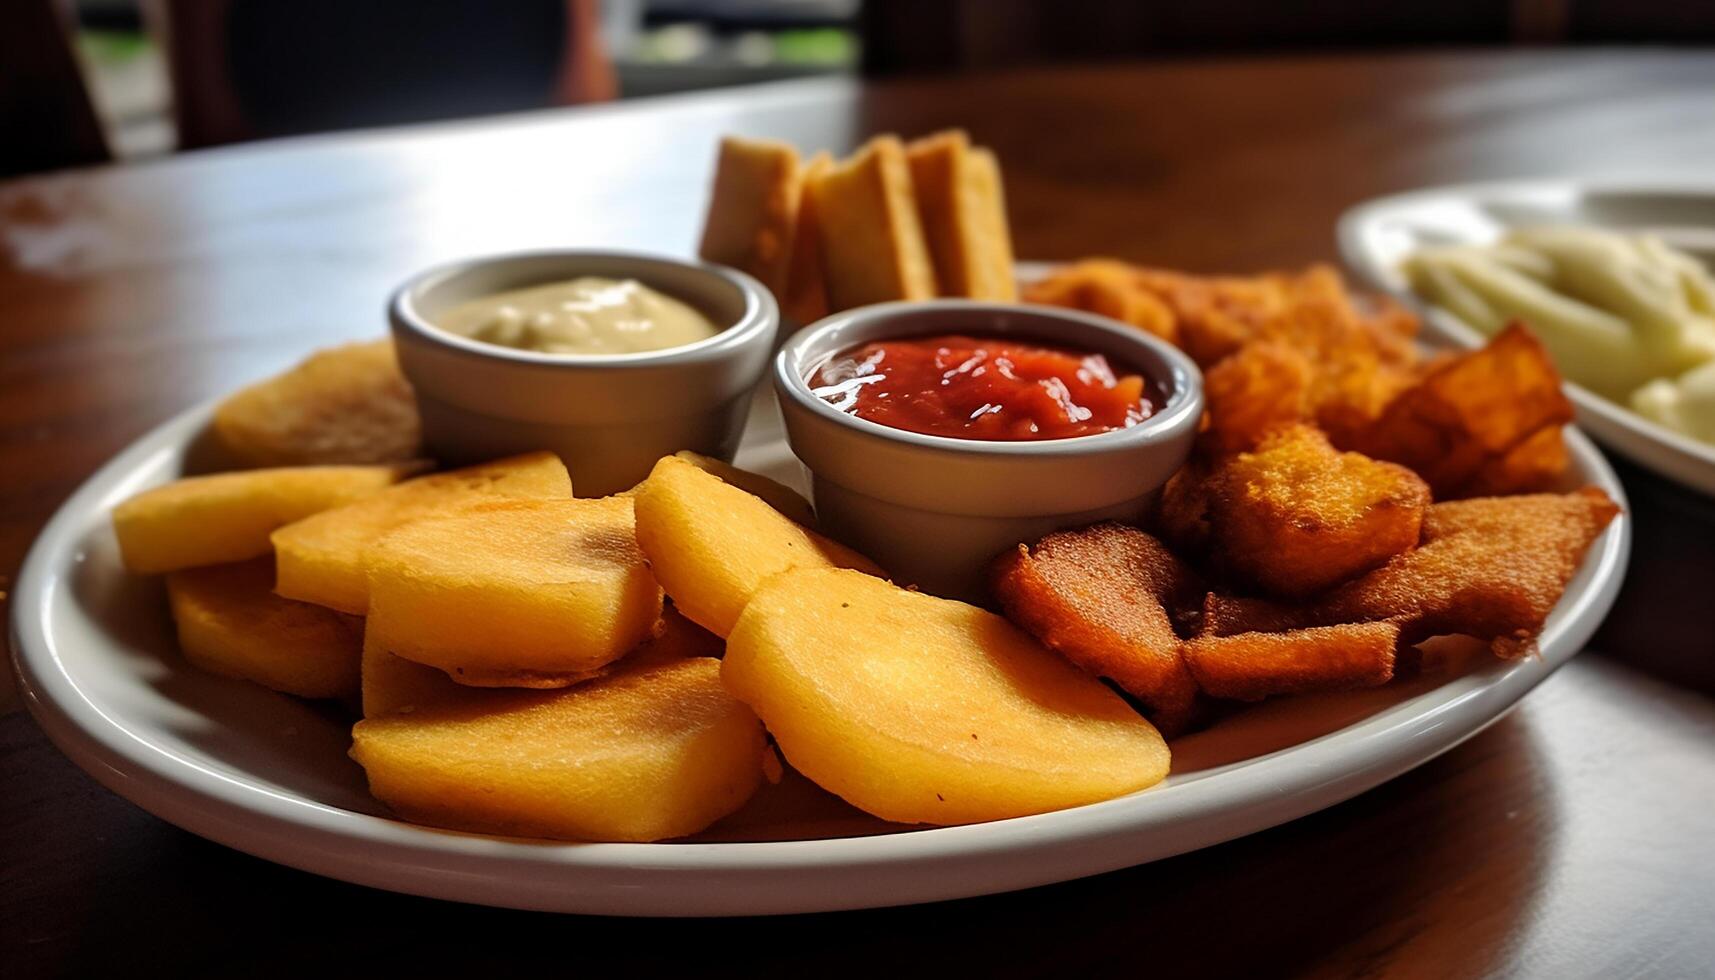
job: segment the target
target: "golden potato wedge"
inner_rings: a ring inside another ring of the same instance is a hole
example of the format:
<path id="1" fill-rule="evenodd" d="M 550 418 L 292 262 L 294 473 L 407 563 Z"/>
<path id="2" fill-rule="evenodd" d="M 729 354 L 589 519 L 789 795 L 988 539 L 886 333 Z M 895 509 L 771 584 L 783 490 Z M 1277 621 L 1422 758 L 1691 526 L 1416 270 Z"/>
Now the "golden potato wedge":
<path id="1" fill-rule="evenodd" d="M 477 704 L 480 697 L 488 693 L 485 689 L 458 684 L 441 670 L 405 659 L 390 652 L 386 640 L 366 624 L 363 637 L 361 660 L 361 710 L 365 718 L 448 705 Z"/>
<path id="2" fill-rule="evenodd" d="M 972 147 L 965 132 L 953 129 L 910 142 L 906 149 L 920 220 L 943 295 L 1004 302 L 1016 301 L 1018 292 L 998 161 L 990 151 Z"/>
<path id="3" fill-rule="evenodd" d="M 728 688 L 763 719 L 789 763 L 814 782 L 877 817 L 907 823 L 960 824 L 1056 810 L 1120 796 L 1152 785 L 1168 774 L 1169 752 L 1158 731 L 1099 681 L 1048 651 L 1001 617 L 973 606 L 916 593 L 849 569 L 798 568 L 769 579 L 745 608 L 728 640 L 721 676 Z"/>
<path id="4" fill-rule="evenodd" d="M 1405 467 L 1334 450 L 1319 430 L 1297 425 L 1272 431 L 1253 452 L 1240 453 L 1218 462 L 1197 491 L 1175 486 L 1165 496 L 1163 514 L 1174 516 L 1163 527 L 1208 530 L 1211 561 L 1271 594 L 1291 598 L 1309 597 L 1373 568 L 1416 545 L 1430 494 L 1425 482 Z M 1206 509 L 1200 520 L 1188 511 L 1199 500 Z M 1181 541 L 1181 546 L 1193 551 L 1202 541 Z"/>
<path id="5" fill-rule="evenodd" d="M 740 807 L 761 784 L 765 739 L 755 714 L 723 689 L 717 660 L 694 658 L 629 670 L 562 692 L 486 691 L 472 704 L 435 705 L 365 719 L 354 726 L 352 756 L 366 771 L 371 792 L 406 820 L 435 826 L 491 834 L 599 841 L 651 841 L 693 834 Z"/>
<path id="6" fill-rule="evenodd" d="M 807 185 L 821 227 L 824 270 L 830 309 L 839 310 L 890 300 L 927 299 L 937 295 L 937 282 L 915 203 L 911 174 L 904 147 L 895 136 L 879 136 L 853 155 Z"/>
<path id="7" fill-rule="evenodd" d="M 276 588 L 283 597 L 312 602 L 353 614 L 364 614 L 368 609 L 367 552 L 378 539 L 397 527 L 468 501 L 493 497 L 570 498 L 572 485 L 563 463 L 551 453 L 542 452 L 504 459 L 472 467 L 429 475 L 399 484 L 369 498 L 280 528 L 271 538 L 278 560 Z"/>
<path id="8" fill-rule="evenodd" d="M 679 609 L 690 620 L 722 637 L 728 634 L 750 596 L 768 577 L 794 567 L 847 567 L 877 575 L 885 574 L 865 557 L 790 520 L 760 498 L 726 482 L 708 470 L 676 456 L 661 458 L 635 497 L 638 542 L 655 575 Z"/>
<path id="9" fill-rule="evenodd" d="M 737 268 L 754 276 L 776 295 L 784 295 L 803 183 L 803 174 L 795 147 L 776 140 L 756 140 L 730 136 L 721 140 L 711 197 L 698 255 L 704 259 Z"/>
<path id="10" fill-rule="evenodd" d="M 687 451 L 675 453 L 675 458 L 681 459 L 719 478 L 724 482 L 759 498 L 787 518 L 806 527 L 814 527 L 816 519 L 811 503 L 797 492 L 773 479 L 754 472 L 742 469 L 718 459 Z"/>
<path id="11" fill-rule="evenodd" d="M 413 392 L 399 370 L 390 338 L 321 350 L 285 373 L 240 390 L 218 406 L 213 422 L 217 438 L 234 456 L 252 466 L 403 462 L 421 457 L 421 425 Z"/>
<path id="12" fill-rule="evenodd" d="M 445 704 L 474 704 L 495 689 L 458 683 L 443 671 L 390 653 L 390 642 L 371 626 L 364 631 L 362 670 L 362 713 L 366 717 Z M 722 640 L 690 622 L 668 605 L 652 636 L 619 660 L 594 673 L 590 680 L 619 671 L 694 657 L 719 657 L 725 648 Z M 566 684 L 552 684 L 549 689 L 570 686 Z"/>
<path id="13" fill-rule="evenodd" d="M 648 639 L 662 615 L 662 593 L 636 544 L 632 499 L 611 497 L 588 499 L 509 499 L 468 503 L 439 516 L 416 520 L 383 537 L 368 553 L 369 627 L 399 656 L 439 668 L 461 682 L 481 686 L 562 686 L 585 679 Z"/>
<path id="14" fill-rule="evenodd" d="M 159 573 L 200 566 L 239 562 L 270 553 L 270 534 L 281 527 L 383 490 L 411 471 L 395 466 L 310 466 L 245 471 L 190 477 L 140 493 L 115 507 L 111 516 L 125 567 L 134 573 Z"/>
<path id="15" fill-rule="evenodd" d="M 175 572 L 167 576 L 167 592 L 182 651 L 189 662 L 209 672 L 255 682 L 271 689 L 308 698 L 343 698 L 358 694 L 362 632 L 362 620 L 313 605 L 283 599 L 272 593 L 273 563 L 266 558 L 230 565 L 212 566 Z"/>

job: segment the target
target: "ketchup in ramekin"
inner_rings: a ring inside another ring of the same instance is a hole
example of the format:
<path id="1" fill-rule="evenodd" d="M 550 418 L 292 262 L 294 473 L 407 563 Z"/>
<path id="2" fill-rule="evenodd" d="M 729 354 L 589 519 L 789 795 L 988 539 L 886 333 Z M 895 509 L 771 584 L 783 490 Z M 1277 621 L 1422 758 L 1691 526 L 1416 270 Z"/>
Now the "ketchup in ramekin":
<path id="1" fill-rule="evenodd" d="M 1150 417 L 1161 400 L 1160 392 L 1141 374 L 1120 374 L 1103 354 L 995 337 L 944 335 L 872 342 L 833 357 L 809 380 L 815 395 L 841 411 L 892 428 L 936 436 L 993 441 L 1050 440 L 1092 435 L 1131 427 Z"/>

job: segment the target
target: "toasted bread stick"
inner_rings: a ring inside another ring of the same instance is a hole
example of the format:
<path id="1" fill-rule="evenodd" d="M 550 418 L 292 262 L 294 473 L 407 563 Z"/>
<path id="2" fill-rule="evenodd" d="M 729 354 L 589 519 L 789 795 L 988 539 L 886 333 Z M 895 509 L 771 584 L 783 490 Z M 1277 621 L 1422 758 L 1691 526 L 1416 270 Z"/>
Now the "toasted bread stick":
<path id="1" fill-rule="evenodd" d="M 936 275 L 923 237 L 905 148 L 895 136 L 881 136 L 869 142 L 852 157 L 810 182 L 809 189 L 819 224 L 830 308 L 838 310 L 884 301 L 928 299 L 937 295 Z"/>

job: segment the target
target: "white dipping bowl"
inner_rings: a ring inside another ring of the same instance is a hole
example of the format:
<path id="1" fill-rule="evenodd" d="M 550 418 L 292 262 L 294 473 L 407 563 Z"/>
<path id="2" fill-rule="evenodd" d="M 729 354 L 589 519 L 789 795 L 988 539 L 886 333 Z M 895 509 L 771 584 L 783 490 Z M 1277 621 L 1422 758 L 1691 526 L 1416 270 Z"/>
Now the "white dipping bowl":
<path id="1" fill-rule="evenodd" d="M 552 450 L 566 462 L 577 496 L 600 496 L 624 490 L 642 480 L 661 456 L 688 449 L 730 461 L 739 443 L 751 393 L 764 374 L 780 320 L 776 300 L 761 284 L 741 272 L 713 264 L 640 254 L 587 251 L 552 251 L 477 258 L 436 268 L 413 278 L 396 291 L 388 308 L 401 368 L 415 389 L 428 452 L 443 463 L 457 465 L 538 450 Z M 434 325 L 437 315 L 467 301 L 492 294 L 586 276 L 634 280 L 691 305 L 723 329 L 715 336 L 692 344 L 651 352 L 594 356 L 540 353 L 495 345 L 453 334 Z"/>
<path id="2" fill-rule="evenodd" d="M 985 602 L 987 564 L 1001 552 L 1054 531 L 1110 519 L 1136 523 L 1155 494 L 1189 454 L 1203 408 L 1202 377 L 1195 364 L 1178 349 L 1138 329 L 1106 318 L 1052 307 L 940 300 L 879 304 L 827 317 L 794 336 L 776 357 L 774 379 L 791 448 L 809 470 L 819 523 L 828 534 L 874 559 L 898 581 L 940 596 Z M 813 394 L 809 380 L 834 356 L 873 341 L 944 334 L 1009 337 L 1106 355 L 1119 373 L 1142 372 L 1166 393 L 1165 403 L 1137 426 L 1094 435 L 1035 441 L 987 441 L 928 435 L 892 428 L 838 410 Z"/>

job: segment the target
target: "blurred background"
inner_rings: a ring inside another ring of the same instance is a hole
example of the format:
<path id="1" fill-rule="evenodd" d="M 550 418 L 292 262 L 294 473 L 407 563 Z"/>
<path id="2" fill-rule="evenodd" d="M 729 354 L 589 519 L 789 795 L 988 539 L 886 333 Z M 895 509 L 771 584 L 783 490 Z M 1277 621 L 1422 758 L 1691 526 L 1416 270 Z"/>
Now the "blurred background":
<path id="1" fill-rule="evenodd" d="M 1715 41 L 1715 0 L 1240 0 L 5 0 L 0 3 L 0 176 L 147 157 L 247 140 L 643 97 L 821 74 L 966 71 L 1081 60 L 1210 56 L 1232 51 L 1577 44 L 1691 44 Z"/>

